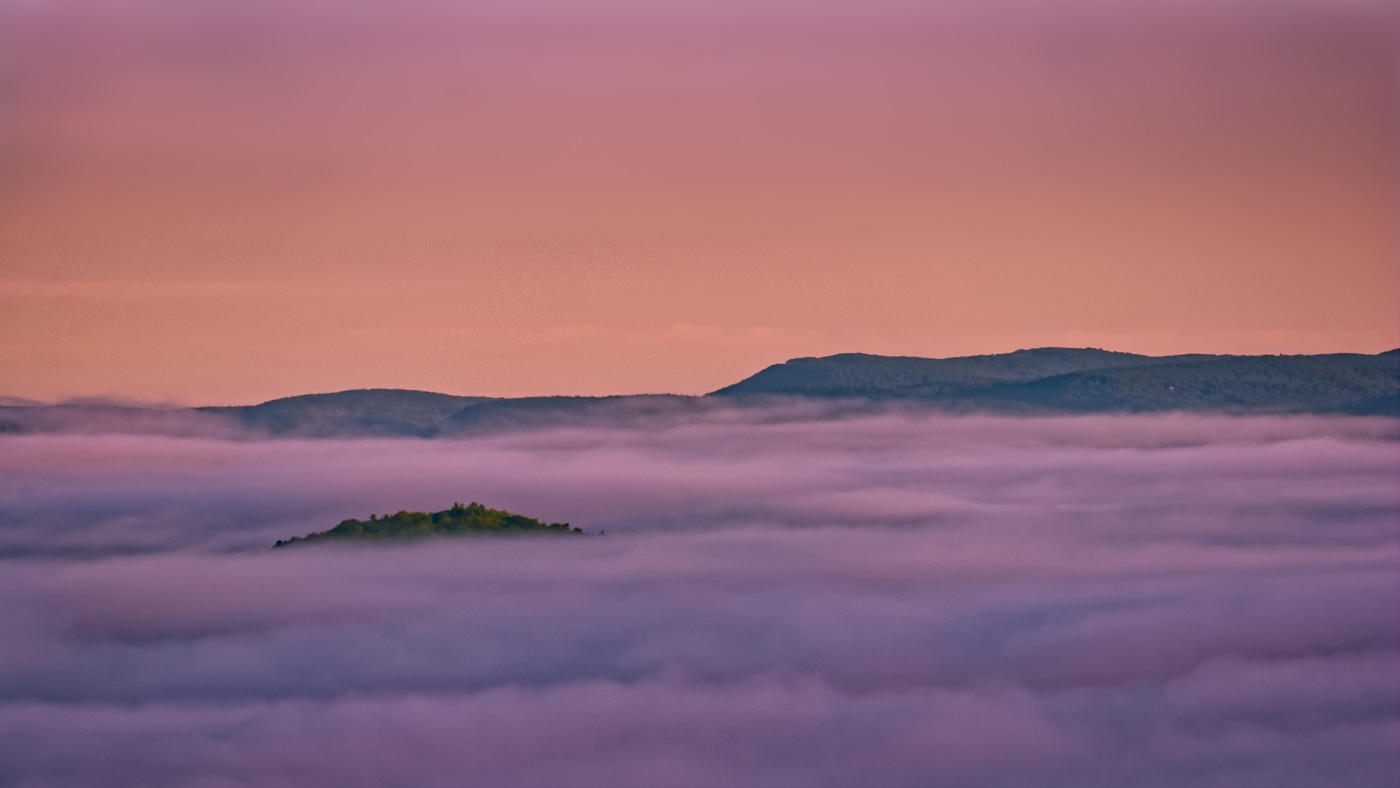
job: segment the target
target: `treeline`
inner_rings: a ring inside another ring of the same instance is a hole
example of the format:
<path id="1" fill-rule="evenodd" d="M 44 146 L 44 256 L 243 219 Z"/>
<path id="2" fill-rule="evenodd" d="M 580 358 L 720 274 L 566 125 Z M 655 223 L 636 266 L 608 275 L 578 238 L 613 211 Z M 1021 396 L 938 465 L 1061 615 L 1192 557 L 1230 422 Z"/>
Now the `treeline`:
<path id="1" fill-rule="evenodd" d="M 434 513 L 402 511 L 382 517 L 371 515 L 368 520 L 346 519 L 330 530 L 277 541 L 274 548 L 317 541 L 345 539 L 389 539 L 444 535 L 482 534 L 495 535 L 509 535 L 533 533 L 546 534 L 583 534 L 582 529 L 570 527 L 569 523 L 545 523 L 539 520 L 502 510 L 488 508 L 475 502 L 465 506 L 457 502 L 449 509 Z"/>

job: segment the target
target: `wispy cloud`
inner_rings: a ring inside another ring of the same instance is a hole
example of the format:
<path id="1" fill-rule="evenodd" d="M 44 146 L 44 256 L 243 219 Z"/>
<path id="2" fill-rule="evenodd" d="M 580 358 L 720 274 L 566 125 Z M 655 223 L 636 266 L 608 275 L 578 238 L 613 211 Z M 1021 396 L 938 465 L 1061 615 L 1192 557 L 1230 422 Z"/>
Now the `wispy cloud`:
<path id="1" fill-rule="evenodd" d="M 26 279 L 22 280 L 0 280 L 0 298 L 84 299 L 115 300 L 156 300 L 214 298 L 269 298 L 306 297 L 309 293 L 294 288 L 263 283 L 248 283 L 209 281 L 165 281 L 53 280 Z"/>

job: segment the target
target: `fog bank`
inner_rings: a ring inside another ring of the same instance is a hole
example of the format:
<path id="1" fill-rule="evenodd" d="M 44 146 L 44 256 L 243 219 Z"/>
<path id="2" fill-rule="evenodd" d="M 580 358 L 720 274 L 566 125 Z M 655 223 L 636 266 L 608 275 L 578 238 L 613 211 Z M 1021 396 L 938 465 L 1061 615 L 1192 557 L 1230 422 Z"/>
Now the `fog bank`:
<path id="1" fill-rule="evenodd" d="M 547 430 L 458 441 L 230 441 L 121 436 L 18 436 L 0 441 L 0 784 L 301 785 L 1386 785 L 1400 780 L 1400 433 L 1394 420 L 1159 416 L 1031 419 L 887 415 L 820 422 L 759 423 L 718 417 L 658 430 Z M 267 550 L 272 541 L 375 512 L 439 508 L 468 499 L 608 535 L 566 540 L 459 540 Z"/>

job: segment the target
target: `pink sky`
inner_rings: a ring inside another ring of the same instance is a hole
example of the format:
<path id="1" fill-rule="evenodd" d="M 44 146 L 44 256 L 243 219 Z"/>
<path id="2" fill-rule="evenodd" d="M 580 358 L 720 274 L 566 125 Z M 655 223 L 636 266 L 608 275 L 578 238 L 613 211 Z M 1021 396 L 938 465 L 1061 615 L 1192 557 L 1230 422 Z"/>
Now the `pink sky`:
<path id="1" fill-rule="evenodd" d="M 41 398 L 95 395 L 235 404 L 297 393 L 379 385 L 493 395 L 707 392 L 788 357 L 849 351 L 942 356 L 1061 344 L 1146 352 L 1378 352 L 1400 344 L 1400 62 L 1395 13 L 1369 2 L 1248 3 L 711 3 L 329 4 L 0 2 L 0 394 Z"/>

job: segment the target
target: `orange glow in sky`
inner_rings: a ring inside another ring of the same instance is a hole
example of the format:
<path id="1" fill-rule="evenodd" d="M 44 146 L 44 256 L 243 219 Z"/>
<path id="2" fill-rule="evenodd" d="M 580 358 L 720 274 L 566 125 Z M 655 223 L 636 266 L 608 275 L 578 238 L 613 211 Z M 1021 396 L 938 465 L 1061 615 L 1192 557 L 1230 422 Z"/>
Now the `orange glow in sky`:
<path id="1" fill-rule="evenodd" d="M 1400 342 L 1400 21 L 1390 3 L 1108 2 L 735 2 L 289 3 L 215 1 L 196 3 L 0 3 L 0 394 L 43 399 L 99 395 L 220 405 L 364 386 L 494 395 L 708 392 L 789 357 L 850 351 L 941 357 L 1057 344 L 1142 352 L 1381 352 Z"/>

